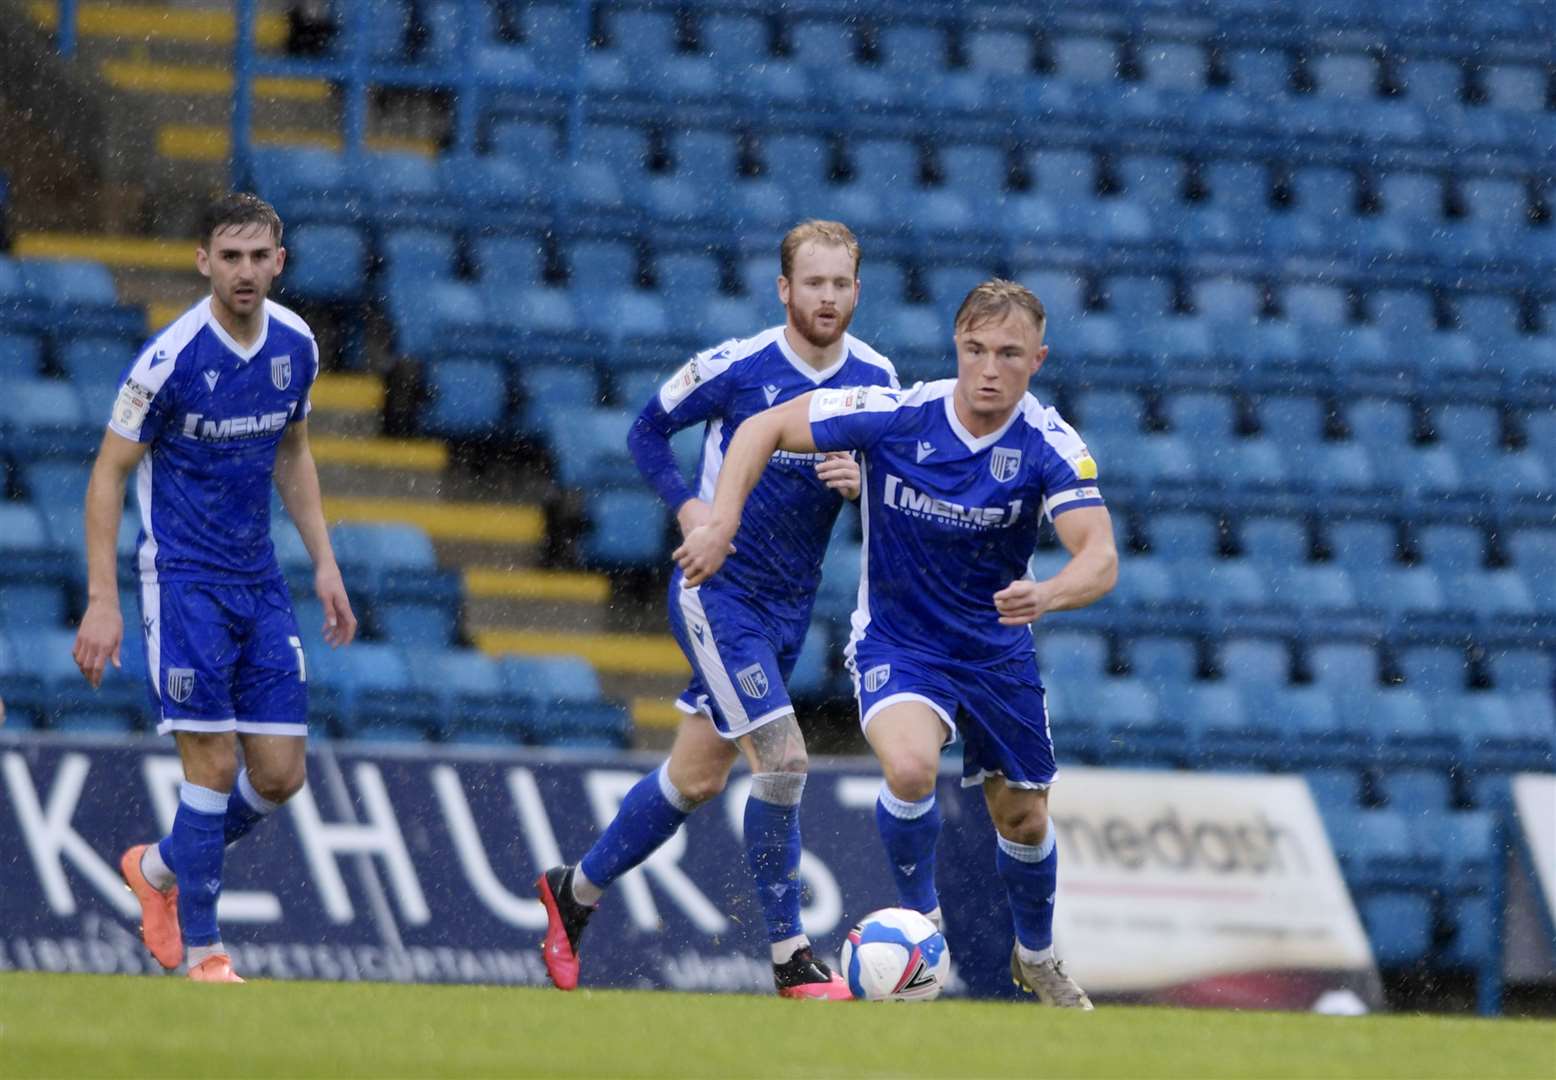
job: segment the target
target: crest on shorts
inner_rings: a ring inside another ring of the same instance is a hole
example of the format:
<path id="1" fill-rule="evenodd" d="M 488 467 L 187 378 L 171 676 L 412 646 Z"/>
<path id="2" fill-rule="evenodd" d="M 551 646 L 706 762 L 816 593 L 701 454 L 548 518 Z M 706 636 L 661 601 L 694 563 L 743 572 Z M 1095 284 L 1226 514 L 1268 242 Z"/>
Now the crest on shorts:
<path id="1" fill-rule="evenodd" d="M 1022 453 L 1019 448 L 996 447 L 991 454 L 990 463 L 991 473 L 996 481 L 1003 483 L 1009 482 L 1016 476 L 1020 468 Z"/>
<path id="2" fill-rule="evenodd" d="M 292 365 L 290 355 L 284 354 L 271 357 L 270 362 L 271 380 L 276 389 L 284 390 L 289 387 L 292 376 Z"/>
<path id="3" fill-rule="evenodd" d="M 869 692 L 875 692 L 881 689 L 890 678 L 891 670 L 890 664 L 882 664 L 871 668 L 864 673 L 863 680 L 864 688 Z"/>
<path id="4" fill-rule="evenodd" d="M 169 668 L 167 674 L 167 692 L 170 699 L 181 704 L 188 701 L 194 688 L 194 674 L 193 669 L 185 668 Z"/>
<path id="5" fill-rule="evenodd" d="M 769 683 L 766 673 L 759 662 L 741 670 L 736 674 L 736 678 L 741 688 L 750 698 L 761 698 L 766 696 L 769 690 Z"/>

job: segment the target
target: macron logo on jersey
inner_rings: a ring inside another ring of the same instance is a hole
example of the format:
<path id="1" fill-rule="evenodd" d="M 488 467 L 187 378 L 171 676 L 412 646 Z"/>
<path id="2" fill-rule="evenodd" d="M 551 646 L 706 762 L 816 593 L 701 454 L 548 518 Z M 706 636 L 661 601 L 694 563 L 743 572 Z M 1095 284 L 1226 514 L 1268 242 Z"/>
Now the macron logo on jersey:
<path id="1" fill-rule="evenodd" d="M 182 435 L 188 438 L 197 438 L 203 441 L 222 441 L 266 435 L 282 430 L 286 425 L 296 405 L 289 405 L 286 410 L 253 416 L 234 417 L 217 420 L 205 419 L 204 414 L 192 413 L 186 414 Z"/>
<path id="2" fill-rule="evenodd" d="M 921 463 L 932 454 L 934 453 L 936 448 L 929 441 L 920 441 L 917 446 L 916 451 L 916 462 Z"/>
<path id="3" fill-rule="evenodd" d="M 921 518 L 940 520 L 975 528 L 1010 527 L 1020 516 L 1023 499 L 1013 500 L 1008 507 L 968 507 L 919 492 L 894 475 L 888 474 L 885 481 L 884 500 L 888 507 Z"/>

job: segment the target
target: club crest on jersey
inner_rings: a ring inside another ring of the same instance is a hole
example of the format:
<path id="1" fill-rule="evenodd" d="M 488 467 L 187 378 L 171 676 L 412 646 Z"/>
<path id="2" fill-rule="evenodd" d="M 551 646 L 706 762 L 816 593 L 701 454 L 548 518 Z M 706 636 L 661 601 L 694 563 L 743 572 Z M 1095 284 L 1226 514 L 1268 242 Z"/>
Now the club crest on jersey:
<path id="1" fill-rule="evenodd" d="M 188 701 L 194 688 L 194 673 L 192 669 L 186 668 L 169 668 L 167 674 L 167 692 L 170 699 L 181 704 Z"/>
<path id="2" fill-rule="evenodd" d="M 284 355 L 273 356 L 270 360 L 270 367 L 272 383 L 279 390 L 284 390 L 289 387 L 292 376 L 292 367 L 290 355 Z"/>
<path id="3" fill-rule="evenodd" d="M 890 678 L 891 668 L 890 664 L 882 664 L 869 669 L 864 673 L 863 680 L 865 690 L 872 693 L 881 689 Z"/>
<path id="4" fill-rule="evenodd" d="M 736 678 L 741 688 L 750 698 L 761 698 L 766 696 L 769 690 L 769 684 L 767 675 L 759 662 L 737 672 Z"/>
<path id="5" fill-rule="evenodd" d="M 1022 453 L 1019 448 L 996 447 L 991 454 L 990 463 L 990 471 L 995 480 L 1002 483 L 1006 483 L 1010 481 L 1016 476 L 1020 469 Z"/>

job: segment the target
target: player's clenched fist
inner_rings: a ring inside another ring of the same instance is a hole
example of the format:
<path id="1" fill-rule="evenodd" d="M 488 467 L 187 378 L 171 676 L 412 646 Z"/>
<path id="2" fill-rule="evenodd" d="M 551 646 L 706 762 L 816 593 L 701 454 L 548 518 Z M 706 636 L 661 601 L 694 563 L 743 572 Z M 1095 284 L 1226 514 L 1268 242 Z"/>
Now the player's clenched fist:
<path id="1" fill-rule="evenodd" d="M 826 486 L 851 501 L 858 498 L 860 491 L 860 473 L 858 464 L 853 455 L 845 452 L 829 452 L 816 466 L 816 473 Z"/>
<path id="2" fill-rule="evenodd" d="M 995 594 L 993 598 L 1000 615 L 999 621 L 1002 625 L 1013 626 L 1025 625 L 1035 621 L 1048 610 L 1047 601 L 1048 592 L 1044 583 L 1030 580 L 1017 580 Z"/>
<path id="3" fill-rule="evenodd" d="M 700 585 L 718 571 L 728 555 L 735 550 L 728 532 L 712 524 L 698 526 L 688 534 L 683 542 L 671 555 L 682 571 L 686 584 L 693 587 Z"/>
<path id="4" fill-rule="evenodd" d="M 123 619 L 117 607 L 90 603 L 81 623 L 73 650 L 73 658 L 93 690 L 99 687 L 106 665 L 110 660 L 116 668 L 120 667 L 120 649 L 123 633 Z"/>

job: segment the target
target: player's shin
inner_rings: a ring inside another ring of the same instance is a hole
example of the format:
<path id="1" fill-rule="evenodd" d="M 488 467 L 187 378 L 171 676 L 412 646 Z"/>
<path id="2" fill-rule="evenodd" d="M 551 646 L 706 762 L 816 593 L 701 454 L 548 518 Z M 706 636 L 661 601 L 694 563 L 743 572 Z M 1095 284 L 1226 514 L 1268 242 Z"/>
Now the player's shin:
<path id="1" fill-rule="evenodd" d="M 802 772 L 761 772 L 754 775 L 744 814 L 744 835 L 747 857 L 768 930 L 774 964 L 787 963 L 796 950 L 810 944 L 801 927 L 800 912 L 801 893 L 799 871 L 801 855 L 800 806 L 807 775 Z"/>
<path id="2" fill-rule="evenodd" d="M 996 867 L 1006 887 L 1013 916 L 1015 934 L 1021 959 L 1028 964 L 1040 963 L 1052 956 L 1054 906 L 1058 860 L 1054 829 L 1050 823 L 1043 839 L 1036 845 L 1019 844 L 997 834 Z"/>
<path id="3" fill-rule="evenodd" d="M 926 914 L 937 911 L 939 905 L 934 877 L 934 856 L 942 819 L 934 793 L 920 800 L 912 802 L 897 798 L 883 782 L 876 808 L 876 820 L 898 894 L 900 905 Z"/>
<path id="4" fill-rule="evenodd" d="M 245 836 L 278 807 L 278 803 L 265 799 L 255 788 L 246 768 L 239 771 L 237 784 L 227 800 L 223 827 L 224 831 L 224 844 L 229 847 Z"/>
<path id="5" fill-rule="evenodd" d="M 221 889 L 224 848 L 224 823 L 228 794 L 186 782 L 181 787 L 180 803 L 166 844 L 179 884 L 178 912 L 191 968 L 212 952 L 221 951 L 216 908 Z"/>
<path id="6" fill-rule="evenodd" d="M 628 793 L 610 824 L 580 862 L 579 870 L 586 882 L 575 881 L 575 899 L 584 904 L 597 902 L 600 893 L 619 877 L 642 863 L 673 835 L 698 804 L 679 792 L 669 780 L 666 765 L 639 780 Z M 578 888 L 589 889 L 589 895 L 576 895 Z"/>

